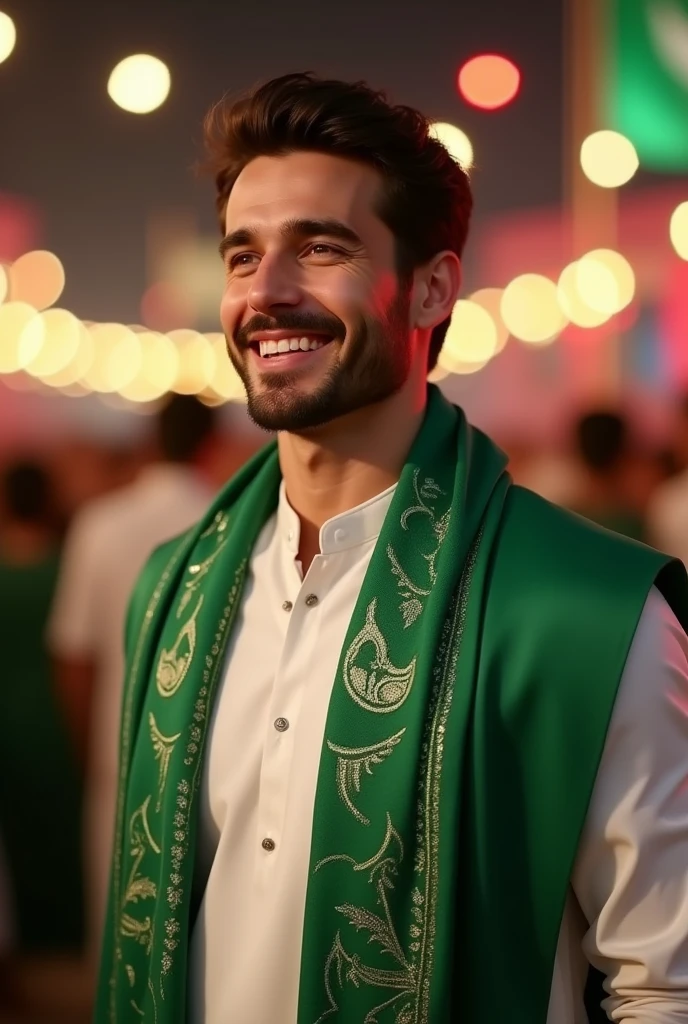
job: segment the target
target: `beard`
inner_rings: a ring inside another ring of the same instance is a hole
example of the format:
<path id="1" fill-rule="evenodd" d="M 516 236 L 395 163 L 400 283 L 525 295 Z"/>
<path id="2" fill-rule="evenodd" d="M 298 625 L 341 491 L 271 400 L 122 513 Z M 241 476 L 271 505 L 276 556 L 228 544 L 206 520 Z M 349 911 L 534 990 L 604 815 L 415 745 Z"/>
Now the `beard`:
<path id="1" fill-rule="evenodd" d="M 318 428 L 336 419 L 387 399 L 400 390 L 408 379 L 411 361 L 409 338 L 410 289 L 400 286 L 383 318 L 370 320 L 362 319 L 352 332 L 345 351 L 343 345 L 346 329 L 342 321 L 335 316 L 291 312 L 272 318 L 257 313 L 236 335 L 237 349 L 227 341 L 228 354 L 246 389 L 249 416 L 257 426 L 268 431 L 304 432 Z M 273 329 L 293 330 L 295 334 L 322 333 L 332 337 L 331 362 L 321 381 L 314 389 L 304 390 L 300 374 L 294 372 L 272 373 L 258 380 L 252 375 L 242 354 L 247 352 L 248 338 L 255 332 Z"/>

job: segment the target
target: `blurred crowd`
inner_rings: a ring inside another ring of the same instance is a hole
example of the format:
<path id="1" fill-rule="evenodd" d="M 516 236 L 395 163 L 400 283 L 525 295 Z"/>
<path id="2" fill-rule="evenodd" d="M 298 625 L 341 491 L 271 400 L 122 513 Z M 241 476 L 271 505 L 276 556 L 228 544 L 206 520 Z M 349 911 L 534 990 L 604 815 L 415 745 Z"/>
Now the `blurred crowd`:
<path id="1" fill-rule="evenodd" d="M 0 1022 L 31 1024 L 88 1021 L 106 899 L 115 808 L 119 711 L 123 679 L 123 641 L 128 600 L 138 574 L 153 548 L 197 522 L 223 482 L 238 469 L 257 445 L 249 435 L 231 433 L 218 422 L 217 411 L 189 396 L 172 396 L 152 422 L 149 436 L 132 448 L 112 448 L 71 438 L 42 451 L 6 452 L 0 461 L 0 720 Z"/>
<path id="2" fill-rule="evenodd" d="M 161 409 L 145 444 L 124 450 L 71 441 L 44 453 L 25 451 L 0 455 L 0 724 L 0 1021 L 87 1021 L 105 907 L 117 777 L 117 750 L 127 601 L 138 573 L 152 549 L 197 521 L 219 487 L 248 457 L 256 444 L 220 428 L 214 411 L 191 397 L 175 396 Z M 688 563 L 688 398 L 678 403 L 662 447 L 648 443 L 631 417 L 617 409 L 589 409 L 571 426 L 565 447 L 554 455 L 512 438 L 503 439 L 514 480 L 610 529 L 661 548 Z M 64 1003 L 61 1007 L 57 978 L 64 981 Z M 43 1005 L 40 991 L 51 993 Z"/>

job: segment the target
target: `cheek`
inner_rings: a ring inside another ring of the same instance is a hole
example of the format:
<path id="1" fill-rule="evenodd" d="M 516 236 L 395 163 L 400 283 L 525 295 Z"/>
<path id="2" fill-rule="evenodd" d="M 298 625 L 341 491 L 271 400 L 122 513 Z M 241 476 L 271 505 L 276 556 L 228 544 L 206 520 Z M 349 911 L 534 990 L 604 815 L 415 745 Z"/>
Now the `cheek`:
<path id="1" fill-rule="evenodd" d="M 241 321 L 242 315 L 242 310 L 246 307 L 245 299 L 235 285 L 231 288 L 225 288 L 220 304 L 220 319 L 225 334 L 231 336 Z"/>
<path id="2" fill-rule="evenodd" d="M 399 282 L 397 276 L 391 271 L 379 276 L 376 281 L 372 290 L 372 304 L 377 314 L 385 314 L 398 295 Z"/>

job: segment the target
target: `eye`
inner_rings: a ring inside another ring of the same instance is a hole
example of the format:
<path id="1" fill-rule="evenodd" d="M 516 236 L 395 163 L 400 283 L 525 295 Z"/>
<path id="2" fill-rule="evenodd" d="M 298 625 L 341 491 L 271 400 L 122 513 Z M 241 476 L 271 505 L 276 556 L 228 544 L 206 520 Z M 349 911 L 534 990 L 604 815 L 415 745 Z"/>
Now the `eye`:
<path id="1" fill-rule="evenodd" d="M 319 243 L 311 243 L 305 253 L 311 253 L 315 255 L 335 255 L 339 254 L 339 250 L 326 243 L 317 242 Z"/>
<path id="2" fill-rule="evenodd" d="M 247 252 L 241 252 L 230 257 L 227 262 L 227 265 L 229 269 L 244 267 L 252 265 L 257 258 L 255 254 Z"/>

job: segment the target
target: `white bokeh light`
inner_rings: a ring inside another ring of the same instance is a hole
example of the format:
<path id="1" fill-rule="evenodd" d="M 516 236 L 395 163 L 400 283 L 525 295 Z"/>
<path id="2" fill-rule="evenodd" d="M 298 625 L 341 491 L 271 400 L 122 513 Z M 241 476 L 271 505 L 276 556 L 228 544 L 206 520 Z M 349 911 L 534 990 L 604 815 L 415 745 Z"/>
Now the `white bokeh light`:
<path id="1" fill-rule="evenodd" d="M 113 101 L 124 110 L 138 114 L 147 114 L 161 106 L 169 94 L 171 82 L 169 69 L 160 59 L 148 54 L 137 54 L 125 58 L 113 69 L 108 82 L 108 93 Z"/>
<path id="2" fill-rule="evenodd" d="M 472 144 L 466 133 L 453 124 L 444 122 L 432 122 L 430 133 L 446 147 L 453 159 L 459 163 L 465 171 L 472 167 L 474 159 L 474 152 Z"/>

